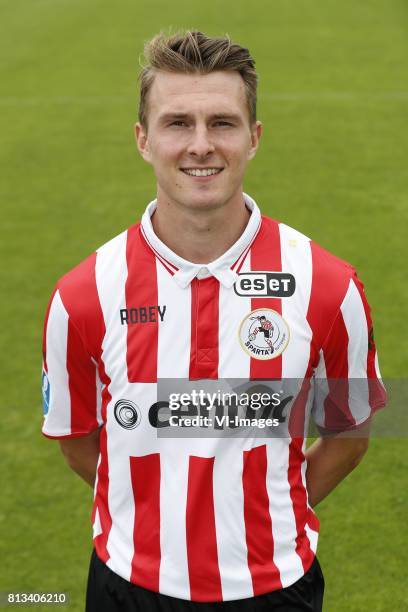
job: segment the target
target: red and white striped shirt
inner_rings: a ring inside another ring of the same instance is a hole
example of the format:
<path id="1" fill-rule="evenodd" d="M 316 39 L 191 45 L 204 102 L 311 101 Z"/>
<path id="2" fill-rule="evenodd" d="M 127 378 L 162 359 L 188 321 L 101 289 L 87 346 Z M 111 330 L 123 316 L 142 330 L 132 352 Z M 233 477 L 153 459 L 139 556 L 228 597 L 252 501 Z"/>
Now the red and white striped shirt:
<path id="1" fill-rule="evenodd" d="M 350 383 L 339 405 L 330 400 L 330 388 L 304 405 L 321 428 L 345 420 L 350 426 L 366 421 L 375 409 L 385 405 L 385 392 L 380 380 L 369 309 L 362 286 L 353 268 L 286 225 L 262 216 L 255 202 L 244 193 L 251 216 L 243 235 L 223 256 L 205 266 L 188 262 L 171 251 L 154 233 L 150 219 L 157 202 L 149 203 L 141 222 L 115 237 L 59 280 L 51 298 L 45 319 L 43 348 L 44 358 L 43 387 L 45 414 L 43 433 L 50 438 L 82 437 L 101 427 L 100 448 L 92 518 L 94 543 L 98 556 L 118 575 L 142 587 L 171 596 L 196 601 L 219 601 L 246 598 L 289 586 L 303 576 L 315 557 L 318 535 L 318 519 L 309 505 L 305 481 L 305 436 L 262 438 L 253 437 L 176 439 L 160 438 L 148 413 L 157 400 L 158 379 L 306 379 L 313 377 L 368 381 L 357 399 Z M 277 291 L 279 273 L 290 279 L 292 291 Z M 269 292 L 263 280 L 268 272 L 274 273 Z"/>

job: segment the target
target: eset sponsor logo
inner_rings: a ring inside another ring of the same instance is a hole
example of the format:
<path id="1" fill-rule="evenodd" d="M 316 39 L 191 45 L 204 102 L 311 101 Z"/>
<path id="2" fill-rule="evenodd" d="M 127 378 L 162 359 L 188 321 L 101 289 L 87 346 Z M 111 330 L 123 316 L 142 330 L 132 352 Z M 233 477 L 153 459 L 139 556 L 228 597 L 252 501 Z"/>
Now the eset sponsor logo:
<path id="1" fill-rule="evenodd" d="M 296 283 L 295 278 L 292 274 L 283 272 L 258 271 L 254 272 L 239 273 L 239 277 L 234 286 L 235 293 L 242 297 L 266 297 L 285 298 L 290 297 L 294 294 L 296 287 Z"/>

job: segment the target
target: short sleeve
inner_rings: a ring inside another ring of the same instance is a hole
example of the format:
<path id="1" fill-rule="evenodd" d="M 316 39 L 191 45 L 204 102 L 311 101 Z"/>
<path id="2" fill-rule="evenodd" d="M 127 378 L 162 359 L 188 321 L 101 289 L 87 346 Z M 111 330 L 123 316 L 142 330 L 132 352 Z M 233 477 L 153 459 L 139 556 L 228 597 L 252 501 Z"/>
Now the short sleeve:
<path id="1" fill-rule="evenodd" d="M 386 392 L 381 379 L 370 311 L 363 285 L 354 272 L 351 278 L 345 295 L 333 323 L 320 351 L 318 365 L 314 374 L 314 395 L 312 415 L 317 426 L 321 429 L 336 432 L 343 432 L 352 429 L 368 420 L 374 412 L 386 404 Z"/>
<path id="2" fill-rule="evenodd" d="M 60 291 L 56 287 L 49 302 L 44 324 L 43 343 L 43 360 L 42 387 L 44 414 L 42 432 L 46 437 L 57 438 L 77 437 L 87 435 L 100 426 L 99 406 L 100 384 L 96 363 L 86 349 L 79 333 L 62 301 Z"/>

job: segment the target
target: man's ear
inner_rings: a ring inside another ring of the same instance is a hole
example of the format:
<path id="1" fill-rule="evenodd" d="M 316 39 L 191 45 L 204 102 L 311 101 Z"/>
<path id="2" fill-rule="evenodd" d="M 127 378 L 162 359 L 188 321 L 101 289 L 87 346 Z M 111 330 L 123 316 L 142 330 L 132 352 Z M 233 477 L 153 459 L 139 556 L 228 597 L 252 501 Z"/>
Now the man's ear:
<path id="1" fill-rule="evenodd" d="M 151 158 L 148 138 L 147 134 L 147 130 L 138 122 L 134 126 L 134 133 L 137 147 L 141 155 L 145 161 L 149 163 L 151 162 Z"/>
<path id="2" fill-rule="evenodd" d="M 248 151 L 248 160 L 253 159 L 257 151 L 262 133 L 263 129 L 262 123 L 260 121 L 256 121 L 256 122 L 251 128 L 251 145 Z"/>

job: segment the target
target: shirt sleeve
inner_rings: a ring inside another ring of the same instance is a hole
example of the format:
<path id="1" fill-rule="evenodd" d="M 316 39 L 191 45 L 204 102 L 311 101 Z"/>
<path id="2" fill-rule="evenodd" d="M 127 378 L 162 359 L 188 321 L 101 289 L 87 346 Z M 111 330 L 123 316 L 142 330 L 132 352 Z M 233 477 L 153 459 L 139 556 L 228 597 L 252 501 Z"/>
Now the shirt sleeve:
<path id="1" fill-rule="evenodd" d="M 365 295 L 363 285 L 354 272 L 350 280 L 348 288 L 334 321 L 320 351 L 319 362 L 314 374 L 314 395 L 312 415 L 318 428 L 332 432 L 342 432 L 353 429 L 368 420 L 374 412 L 386 404 L 386 392 L 381 379 L 369 306 Z"/>
<path id="2" fill-rule="evenodd" d="M 99 427 L 100 423 L 100 384 L 96 362 L 85 348 L 84 343 L 63 302 L 57 286 L 53 293 L 49 302 L 44 324 L 43 343 L 43 360 L 42 387 L 44 414 L 42 433 L 46 436 L 52 438 L 71 438 L 87 435 Z"/>

